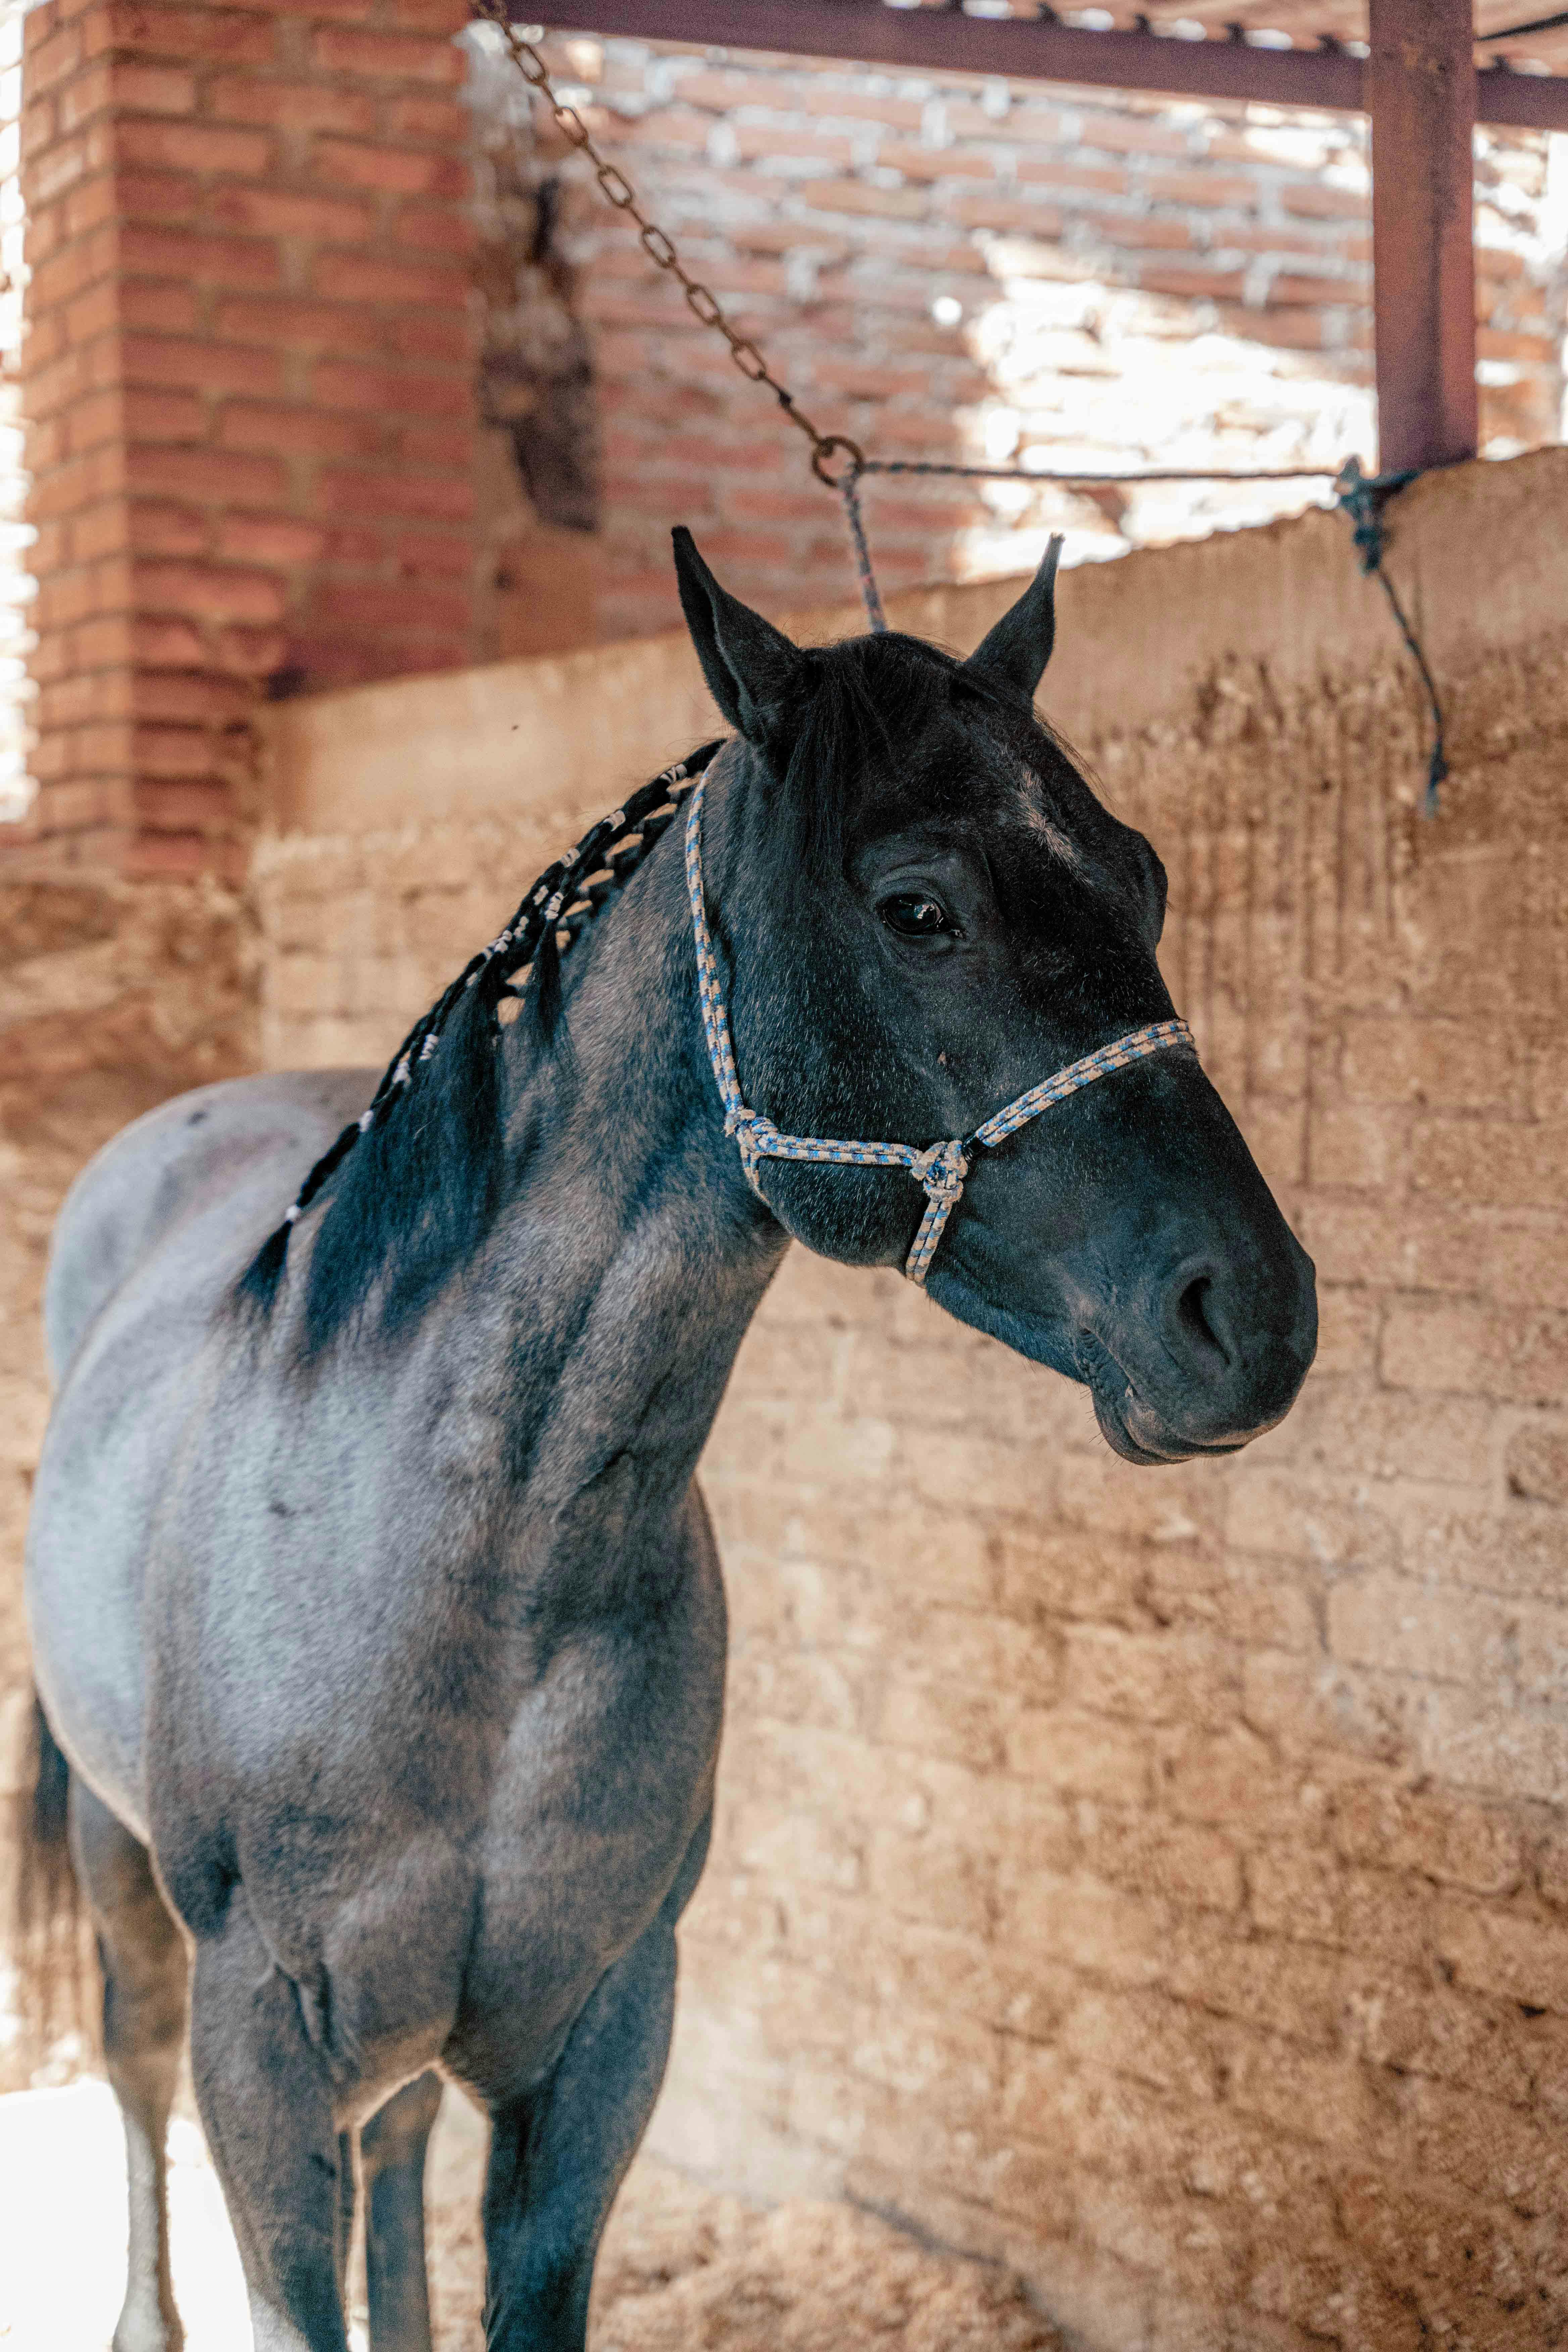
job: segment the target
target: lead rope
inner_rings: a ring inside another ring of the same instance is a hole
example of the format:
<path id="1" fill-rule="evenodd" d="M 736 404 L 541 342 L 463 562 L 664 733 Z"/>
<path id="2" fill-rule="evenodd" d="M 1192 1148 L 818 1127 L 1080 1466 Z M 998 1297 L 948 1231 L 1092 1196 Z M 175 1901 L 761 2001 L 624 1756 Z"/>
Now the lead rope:
<path id="1" fill-rule="evenodd" d="M 706 908 L 701 857 L 701 813 L 707 778 L 701 778 L 689 794 L 685 823 L 685 866 L 695 945 L 700 1011 L 710 1059 L 724 1112 L 724 1133 L 735 1139 L 747 1181 L 760 1199 L 759 1162 L 763 1160 L 905 1168 L 925 1190 L 927 1206 L 903 1268 L 906 1278 L 923 1288 L 929 1267 L 952 1213 L 962 1197 L 973 1148 L 994 1146 L 1051 1107 L 1089 1085 L 1156 1052 L 1194 1044 L 1189 1026 L 1179 1018 L 1146 1025 L 1064 1067 L 994 1114 L 966 1139 L 954 1138 L 923 1148 L 900 1142 L 804 1137 L 783 1132 L 743 1099 Z"/>

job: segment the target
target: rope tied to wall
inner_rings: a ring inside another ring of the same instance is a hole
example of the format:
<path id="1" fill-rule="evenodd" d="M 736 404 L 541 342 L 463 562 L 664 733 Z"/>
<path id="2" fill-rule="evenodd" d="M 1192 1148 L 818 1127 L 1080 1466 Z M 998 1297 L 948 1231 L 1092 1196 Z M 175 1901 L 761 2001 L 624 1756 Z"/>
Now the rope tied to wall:
<path id="1" fill-rule="evenodd" d="M 1433 738 L 1421 807 L 1427 819 L 1438 814 L 1440 787 L 1450 772 L 1446 751 L 1445 719 L 1438 690 L 1423 646 L 1384 564 L 1388 538 L 1382 513 L 1388 499 L 1419 477 L 1412 471 L 1366 476 L 1353 456 L 1339 468 L 1300 467 L 1243 471 L 1216 468 L 1155 468 L 1134 473 L 1071 471 L 932 460 L 884 460 L 864 457 L 856 446 L 839 437 L 834 445 L 850 452 L 842 475 L 834 476 L 823 469 L 821 449 L 815 454 L 813 470 L 841 496 L 862 595 L 872 633 L 886 633 L 888 623 L 871 555 L 860 498 L 860 485 L 868 476 L 920 475 L 1005 480 L 1072 488 L 1170 483 L 1327 480 L 1333 484 L 1336 507 L 1349 518 L 1363 574 L 1376 576 L 1425 690 L 1432 721 Z"/>
<path id="2" fill-rule="evenodd" d="M 1376 574 L 1405 646 L 1419 673 L 1427 698 L 1434 730 L 1422 808 L 1428 819 L 1438 814 L 1440 787 L 1450 772 L 1446 752 L 1445 719 L 1438 691 L 1422 646 L 1383 561 L 1388 541 L 1382 517 L 1386 499 L 1418 477 L 1411 471 L 1372 477 L 1363 475 L 1356 458 L 1347 460 L 1335 482 L 1338 507 L 1352 520 L 1353 538 L 1363 574 Z"/>

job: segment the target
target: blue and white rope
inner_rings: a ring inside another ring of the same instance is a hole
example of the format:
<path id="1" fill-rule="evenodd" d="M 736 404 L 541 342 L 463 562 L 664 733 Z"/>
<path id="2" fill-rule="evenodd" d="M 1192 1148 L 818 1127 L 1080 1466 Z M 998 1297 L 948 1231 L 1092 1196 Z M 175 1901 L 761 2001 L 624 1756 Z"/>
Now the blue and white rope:
<path id="1" fill-rule="evenodd" d="M 724 998 L 707 916 L 701 862 L 701 813 L 706 778 L 689 793 L 685 824 L 685 865 L 694 937 L 701 1016 L 710 1061 L 725 1115 L 725 1133 L 735 1138 L 748 1182 L 760 1197 L 759 1163 L 763 1160 L 905 1168 L 923 1188 L 928 1203 L 903 1270 L 910 1280 L 921 1286 L 949 1218 L 962 1195 L 973 1147 L 994 1145 L 1083 1087 L 1158 1051 L 1194 1044 L 1188 1024 L 1178 1019 L 1147 1024 L 1072 1063 L 1021 1095 L 982 1124 L 968 1139 L 952 1139 L 922 1149 L 899 1142 L 802 1137 L 781 1132 L 768 1118 L 746 1105 L 739 1079 Z"/>

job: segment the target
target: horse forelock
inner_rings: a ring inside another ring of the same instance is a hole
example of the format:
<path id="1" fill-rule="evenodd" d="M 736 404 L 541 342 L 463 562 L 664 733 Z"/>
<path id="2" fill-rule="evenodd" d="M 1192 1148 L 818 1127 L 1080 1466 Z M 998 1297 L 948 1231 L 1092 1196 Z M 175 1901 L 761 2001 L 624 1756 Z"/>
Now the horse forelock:
<path id="1" fill-rule="evenodd" d="M 848 838 L 869 797 L 882 813 L 912 818 L 928 814 L 918 780 L 933 737 L 956 723 L 969 741 L 963 771 L 945 779 L 943 814 L 986 777 L 998 792 L 1019 802 L 1018 813 L 1036 832 L 1047 827 L 1065 864 L 1082 855 L 1058 788 L 1063 769 L 1094 798 L 1094 784 L 1080 757 L 1018 690 L 942 648 L 913 636 L 889 631 L 809 651 L 795 704 L 782 716 L 783 751 L 770 761 L 783 788 L 784 822 L 773 802 L 756 832 L 773 859 L 817 882 L 842 872 Z"/>

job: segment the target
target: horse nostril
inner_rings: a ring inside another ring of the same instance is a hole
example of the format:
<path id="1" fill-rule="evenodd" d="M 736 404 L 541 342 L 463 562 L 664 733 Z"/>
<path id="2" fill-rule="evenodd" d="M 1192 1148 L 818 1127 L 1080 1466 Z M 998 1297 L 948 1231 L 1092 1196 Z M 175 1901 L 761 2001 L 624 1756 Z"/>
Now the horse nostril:
<path id="1" fill-rule="evenodd" d="M 1184 1269 L 1171 1287 L 1169 1315 L 1172 1339 L 1176 1342 L 1176 1351 L 1194 1370 L 1211 1377 L 1233 1369 L 1236 1353 L 1218 1294 L 1213 1268 L 1205 1265 L 1196 1269 Z"/>

